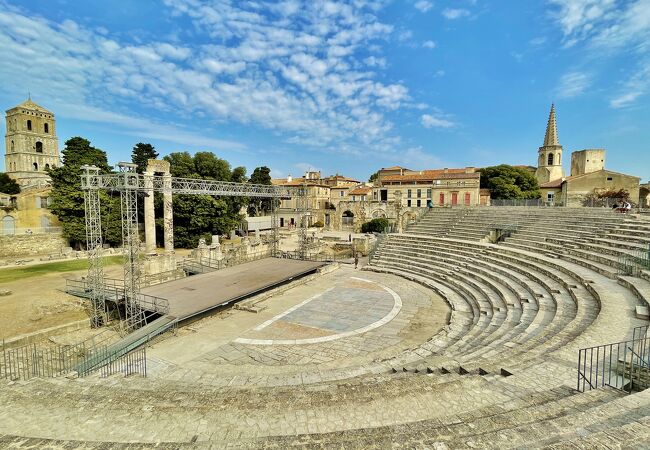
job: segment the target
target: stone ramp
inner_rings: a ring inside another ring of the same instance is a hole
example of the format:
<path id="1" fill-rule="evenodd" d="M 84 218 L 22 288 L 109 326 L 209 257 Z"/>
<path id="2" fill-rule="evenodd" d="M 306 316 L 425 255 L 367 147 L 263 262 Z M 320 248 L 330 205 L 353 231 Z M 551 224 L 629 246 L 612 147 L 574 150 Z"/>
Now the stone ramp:
<path id="1" fill-rule="evenodd" d="M 76 371 L 82 376 L 90 373 L 114 361 L 148 342 L 172 328 L 178 322 L 175 318 L 167 315 L 158 318 L 144 326 L 138 329 L 116 342 L 104 348 L 95 349 L 95 353 L 89 356 L 76 367 Z"/>

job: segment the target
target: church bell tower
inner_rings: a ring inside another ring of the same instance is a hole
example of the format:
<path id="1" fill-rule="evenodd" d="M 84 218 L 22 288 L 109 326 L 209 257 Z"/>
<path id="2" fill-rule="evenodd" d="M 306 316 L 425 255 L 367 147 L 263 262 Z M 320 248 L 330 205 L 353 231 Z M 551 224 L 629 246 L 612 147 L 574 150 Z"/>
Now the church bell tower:
<path id="1" fill-rule="evenodd" d="M 43 184 L 49 181 L 46 169 L 55 167 L 59 164 L 58 143 L 55 118 L 53 113 L 38 105 L 29 99 L 15 107 L 6 111 L 5 160 L 5 172 L 23 186 Z"/>
<path id="2" fill-rule="evenodd" d="M 557 130 L 555 111 L 554 105 L 552 103 L 543 146 L 539 147 L 538 154 L 538 166 L 535 175 L 540 184 L 564 178 L 565 176 L 562 166 L 562 157 L 563 149 L 559 142 Z"/>

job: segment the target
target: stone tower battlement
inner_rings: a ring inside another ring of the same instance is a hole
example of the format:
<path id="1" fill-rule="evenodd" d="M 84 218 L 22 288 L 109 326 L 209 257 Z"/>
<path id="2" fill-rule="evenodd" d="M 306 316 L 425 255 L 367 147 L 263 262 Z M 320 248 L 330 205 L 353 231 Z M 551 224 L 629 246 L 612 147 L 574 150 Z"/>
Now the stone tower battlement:
<path id="1" fill-rule="evenodd" d="M 5 158 L 5 172 L 23 186 L 43 184 L 49 181 L 46 169 L 56 167 L 59 163 L 58 140 L 56 134 L 56 122 L 54 114 L 41 106 L 35 103 L 30 98 L 24 102 L 6 111 Z"/>

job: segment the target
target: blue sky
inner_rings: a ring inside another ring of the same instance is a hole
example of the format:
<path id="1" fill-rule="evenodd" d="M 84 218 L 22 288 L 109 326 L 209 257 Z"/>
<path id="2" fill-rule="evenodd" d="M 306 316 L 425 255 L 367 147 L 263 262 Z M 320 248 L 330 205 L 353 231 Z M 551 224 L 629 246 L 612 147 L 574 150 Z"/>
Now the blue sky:
<path id="1" fill-rule="evenodd" d="M 212 151 L 236 166 L 270 166 L 274 176 L 299 175 L 309 168 L 366 179 L 377 168 L 399 164 L 413 169 L 535 163 L 551 102 L 556 104 L 560 140 L 566 152 L 588 148 L 607 148 L 607 168 L 650 178 L 650 0 L 558 0 L 494 1 L 482 0 L 344 1 L 110 0 L 39 0 L 0 2 L 0 103 L 6 110 L 24 100 L 29 90 L 34 100 L 56 113 L 60 147 L 71 136 L 82 135 L 107 152 L 112 163 L 129 158 L 131 148 L 137 141 L 152 142 L 162 155 L 175 151 Z"/>

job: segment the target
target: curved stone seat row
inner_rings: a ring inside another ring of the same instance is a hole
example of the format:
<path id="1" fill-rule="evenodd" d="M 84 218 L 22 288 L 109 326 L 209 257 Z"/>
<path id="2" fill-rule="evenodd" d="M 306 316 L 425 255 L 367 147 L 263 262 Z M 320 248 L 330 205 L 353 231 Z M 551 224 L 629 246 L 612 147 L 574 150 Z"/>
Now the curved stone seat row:
<path id="1" fill-rule="evenodd" d="M 160 377 L 138 378 L 34 379 L 24 383 L 0 383 L 0 447 L 17 448 L 192 448 L 534 448 L 610 448 L 613 442 L 624 448 L 643 448 L 650 440 L 650 390 L 628 396 L 609 388 L 578 395 L 574 389 L 577 348 L 629 339 L 632 328 L 642 323 L 631 316 L 634 306 L 649 301 L 650 279 L 612 276 L 613 268 L 594 256 L 617 255 L 596 247 L 572 246 L 572 241 L 616 248 L 616 240 L 598 236 L 600 244 L 586 239 L 590 226 L 578 224 L 582 218 L 623 221 L 615 236 L 634 235 L 633 225 L 607 211 L 597 212 L 560 211 L 549 208 L 543 210 L 567 223 L 576 222 L 558 242 L 538 238 L 536 228 L 527 239 L 495 245 L 477 242 L 471 223 L 466 235 L 457 227 L 458 240 L 423 234 L 414 227 L 404 235 L 390 235 L 382 242 L 369 269 L 398 275 L 426 285 L 446 300 L 452 309 L 448 324 L 441 332 L 396 355 L 349 370 L 323 369 L 313 364 L 283 380 L 281 373 L 262 384 L 246 384 L 244 375 L 220 378 L 206 370 L 201 382 Z M 473 209 L 449 209 L 449 223 L 475 220 L 488 212 L 475 213 Z M 532 224 L 542 210 L 523 214 Z M 502 209 L 499 215 L 517 214 L 517 209 Z M 249 378 L 260 376 L 251 365 Z M 203 367 L 187 367 L 188 374 Z"/>
<path id="2" fill-rule="evenodd" d="M 541 274 L 543 287 L 554 301 L 557 317 L 543 325 L 544 335 L 535 339 L 523 338 L 524 346 L 518 343 L 516 352 L 507 351 L 514 356 L 508 363 L 519 364 L 528 363 L 543 354 L 565 348 L 577 338 L 585 342 L 585 336 L 601 338 L 600 342 L 608 342 L 606 330 L 584 333 L 596 320 L 600 306 L 600 288 L 595 288 L 593 282 L 596 276 L 601 284 L 607 283 L 601 275 L 567 261 L 531 254 L 519 249 L 406 234 L 401 236 L 393 236 L 383 244 L 388 252 L 394 252 L 393 257 L 378 253 L 379 262 L 383 257 L 385 263 L 404 273 L 419 272 L 423 275 L 437 264 L 456 271 L 474 273 L 477 280 L 490 278 L 486 272 L 494 271 L 512 283 L 512 272 L 523 269 L 528 276 L 532 273 Z M 457 359 L 466 362 L 481 355 L 487 357 L 504 354 L 498 346 L 508 341 L 517 342 L 515 336 L 517 331 L 508 330 L 492 334 L 497 345 L 490 345 L 474 352 L 465 353 Z M 608 338 L 624 340 L 631 329 L 630 320 L 622 320 L 618 333 L 610 334 Z M 629 293 L 618 293 L 623 297 L 616 299 L 626 309 L 632 309 L 634 304 Z M 561 304 L 557 302 L 560 291 L 564 294 Z M 532 329 L 530 325 L 514 329 Z M 463 348 L 458 343 L 450 349 Z M 523 359 L 515 355 L 526 353 Z M 507 265 L 510 272 L 503 272 Z M 511 291 L 516 291 L 517 287 L 513 285 Z M 499 286 L 498 279 L 494 285 Z M 618 314 L 624 318 L 626 314 Z M 502 357 L 501 362 L 507 362 Z"/>
<path id="3" fill-rule="evenodd" d="M 575 305 L 572 309 L 572 303 L 573 299 L 570 292 L 566 290 L 560 294 L 563 287 L 560 283 L 552 279 L 552 273 L 548 272 L 544 273 L 540 271 L 536 281 L 543 284 L 547 290 L 549 298 L 554 299 L 553 308 L 560 318 L 555 318 L 555 326 L 561 327 L 575 318 Z M 397 254 L 396 258 L 388 258 L 381 256 L 378 258 L 386 258 L 385 261 L 393 266 L 405 271 L 420 271 L 421 274 L 426 276 L 426 269 L 432 265 L 432 263 L 427 264 L 417 261 L 422 261 L 422 257 L 417 258 L 418 249 L 414 250 L 410 255 L 403 249 L 407 244 L 401 240 L 399 245 L 403 250 L 396 250 Z M 427 251 L 429 255 L 435 255 L 435 262 L 438 264 L 444 260 L 445 256 L 445 251 L 425 250 L 422 240 L 419 244 L 420 254 Z M 476 264 L 471 264 L 471 270 L 479 272 L 481 263 L 479 260 Z M 508 278 L 499 279 L 497 276 L 495 282 L 507 283 Z M 497 333 L 497 335 L 505 335 L 511 338 L 513 337 L 507 333 Z M 556 331 L 551 329 L 546 330 L 547 333 L 553 333 Z M 485 256 L 481 256 L 481 260 L 485 260 Z M 499 326 L 498 321 L 493 324 Z M 558 304 L 557 299 L 562 301 Z M 544 277 L 544 281 L 539 277 Z M 439 247 L 440 243 L 435 244 Z"/>

